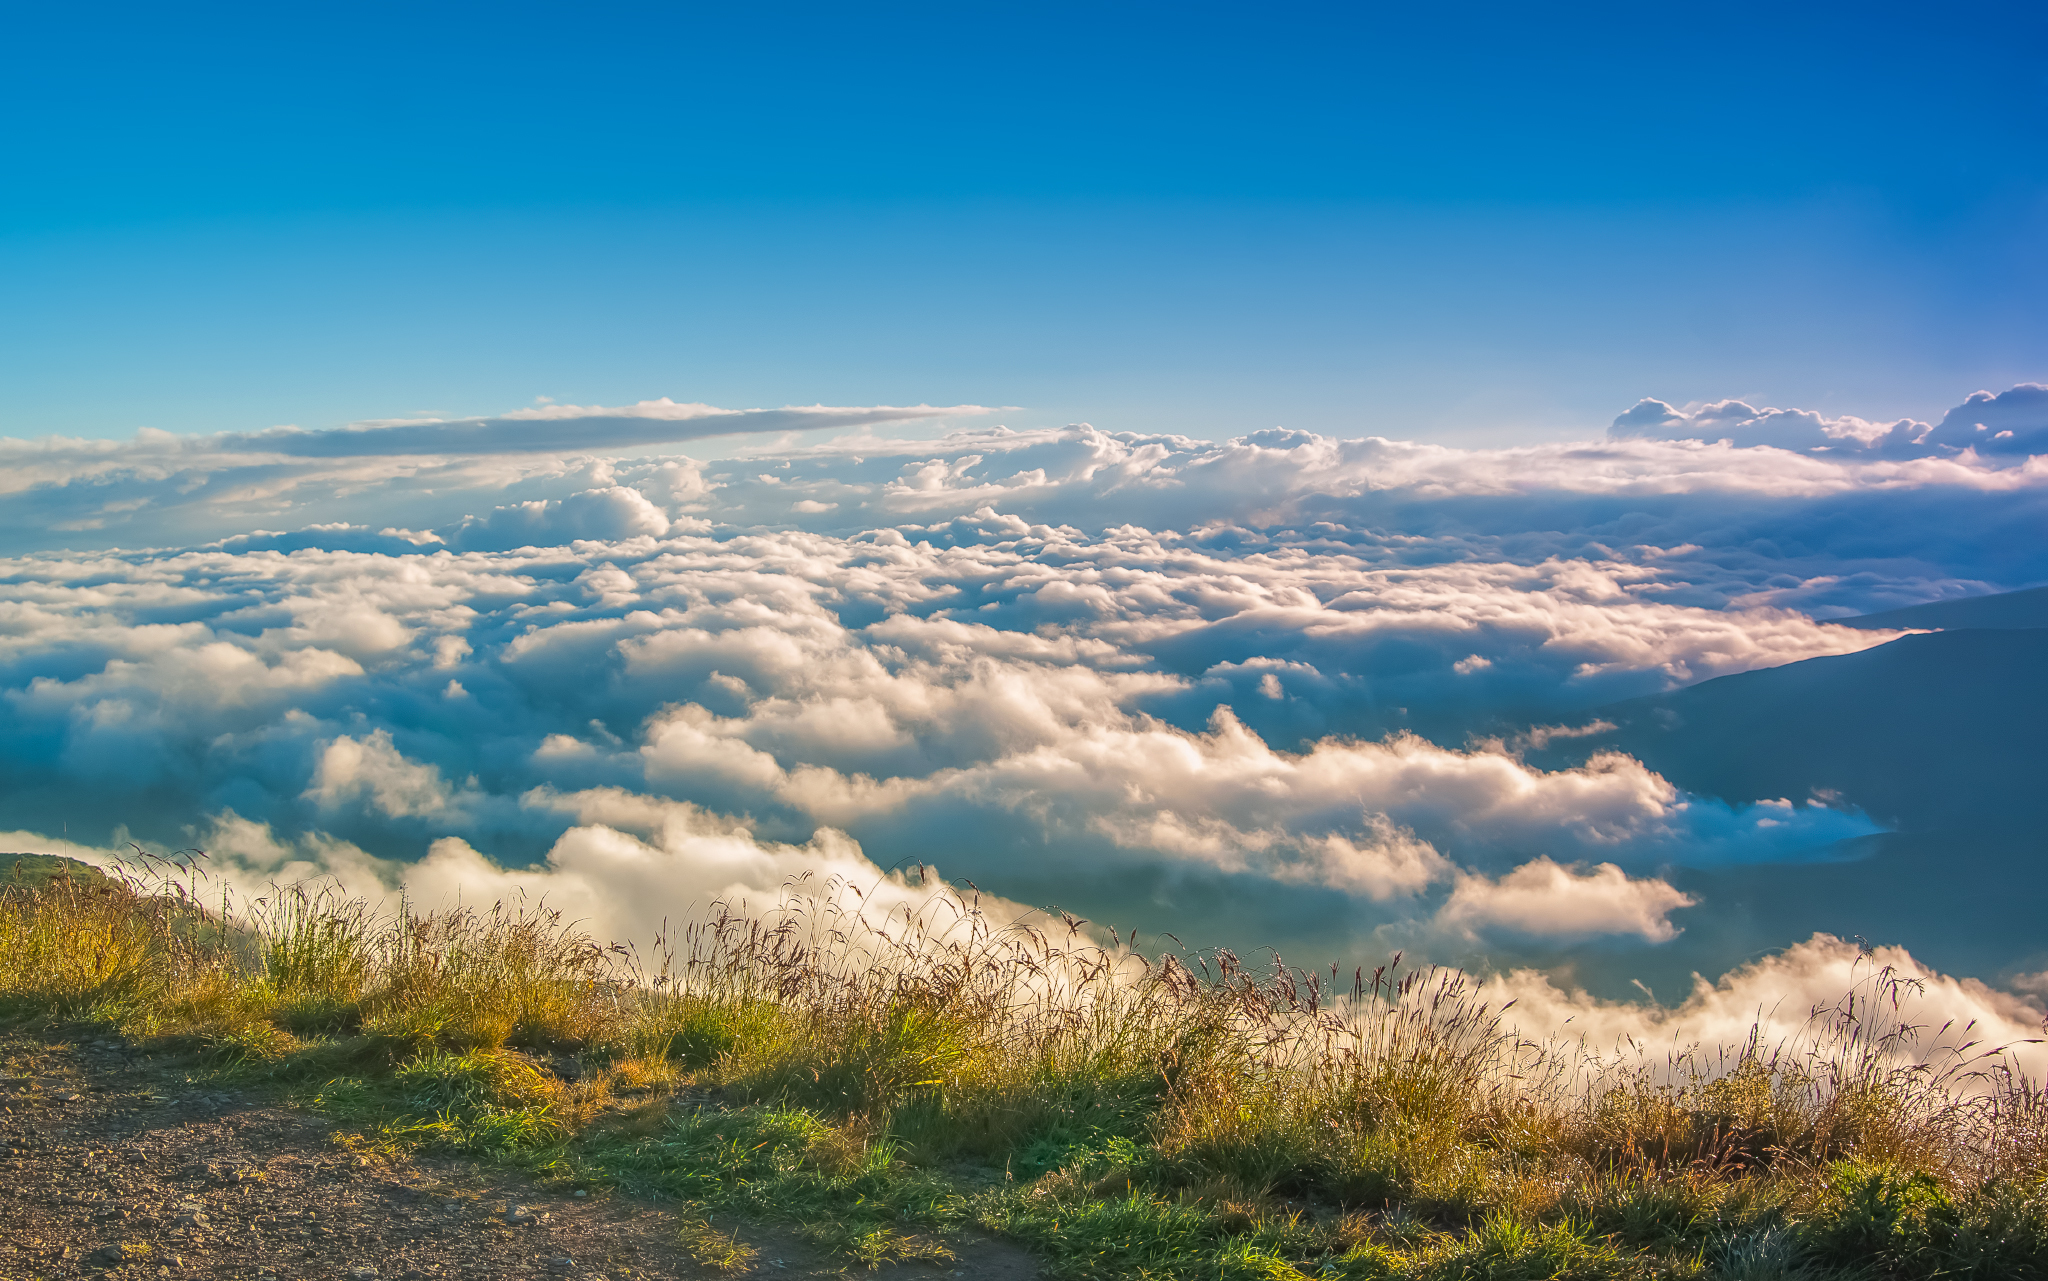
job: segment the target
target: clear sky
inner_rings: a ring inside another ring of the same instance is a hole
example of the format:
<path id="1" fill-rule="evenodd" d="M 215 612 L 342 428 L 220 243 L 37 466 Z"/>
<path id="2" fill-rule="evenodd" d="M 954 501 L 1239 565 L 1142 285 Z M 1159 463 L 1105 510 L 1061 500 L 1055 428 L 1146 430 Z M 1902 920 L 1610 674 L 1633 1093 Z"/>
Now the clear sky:
<path id="1" fill-rule="evenodd" d="M 930 402 L 1015 406 L 1007 421 L 1230 435 L 1271 425 L 1476 443 L 1593 434 L 1642 395 L 1678 402 L 1733 397 L 1876 417 L 1934 417 L 1972 389 L 2048 378 L 2048 9 L 2032 4 L 1730 6 L 496 5 L 17 7 L 1 46 L 0 435 L 126 436 L 142 425 L 187 432 L 505 410 L 539 398 L 614 405 L 662 395 L 730 406 Z"/>

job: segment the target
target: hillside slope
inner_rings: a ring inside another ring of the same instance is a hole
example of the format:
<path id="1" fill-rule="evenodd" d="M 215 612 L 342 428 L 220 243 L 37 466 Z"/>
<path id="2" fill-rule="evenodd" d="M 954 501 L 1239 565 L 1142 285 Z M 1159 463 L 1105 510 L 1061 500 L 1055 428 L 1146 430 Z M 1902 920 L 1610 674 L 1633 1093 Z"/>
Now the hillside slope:
<path id="1" fill-rule="evenodd" d="M 1725 677 L 1661 695 L 1610 705 L 1597 714 L 1619 728 L 1601 742 L 1637 754 L 1686 790 L 1736 801 L 1783 797 L 1799 801 L 1826 792 L 1904 830 L 1996 825 L 2048 816 L 2048 629 L 1951 631 L 1907 636 L 1873 649 Z"/>
<path id="2" fill-rule="evenodd" d="M 1650 968 L 1660 986 L 1684 986 L 1693 968 L 1711 971 L 1817 930 L 1909 946 L 1918 958 L 1943 969 L 1992 977 L 2048 969 L 2048 945 L 2014 948 L 2012 939 L 2045 939 L 2038 925 L 2048 911 L 2048 629 L 1970 629 L 1906 636 L 1878 648 L 1736 675 L 1596 709 L 1615 731 L 1530 758 L 1553 768 L 1593 750 L 1617 748 L 1636 756 L 1684 790 L 1737 803 L 1780 798 L 1855 806 L 1896 830 L 1821 852 L 1808 863 L 1672 870 L 1670 879 L 1703 901 L 1676 917 L 1688 933 Z M 2032 605 L 2014 601 L 1999 607 L 2010 618 Z"/>
<path id="3" fill-rule="evenodd" d="M 1831 620 L 1835 624 L 1868 629 L 2011 629 L 2048 628 L 2048 586 L 2021 591 L 1927 603 L 1861 616 Z"/>

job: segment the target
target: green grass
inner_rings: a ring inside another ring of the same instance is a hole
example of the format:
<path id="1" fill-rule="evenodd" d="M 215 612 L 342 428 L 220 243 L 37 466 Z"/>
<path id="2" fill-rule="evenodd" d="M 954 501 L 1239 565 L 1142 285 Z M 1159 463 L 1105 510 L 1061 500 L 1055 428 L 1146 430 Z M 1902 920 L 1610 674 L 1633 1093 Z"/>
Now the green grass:
<path id="1" fill-rule="evenodd" d="M 760 1251 L 746 1244 L 731 1232 L 718 1229 L 707 1219 L 686 1213 L 682 1218 L 677 1233 L 678 1240 L 690 1257 L 701 1266 L 722 1272 L 733 1273 L 749 1270 Z"/>
<path id="2" fill-rule="evenodd" d="M 1037 1253 L 1051 1278 L 1721 1279 L 2048 1278 L 2048 1100 L 1999 1057 L 1922 1061 L 1894 1012 L 1910 980 L 1879 970 L 1793 1042 L 1715 1059 L 1605 1062 L 1515 1040 L 1455 972 L 1358 974 L 1338 992 L 1301 971 L 1248 972 L 1228 952 L 1142 961 L 1096 945 L 1075 921 L 1060 931 L 1000 930 L 950 895 L 878 923 L 842 888 L 700 923 L 645 961 L 587 938 L 541 908 L 382 915 L 314 890 L 283 888 L 254 903 L 211 902 L 194 879 L 45 876 L 0 890 L 0 1018 L 104 1025 L 193 1055 L 224 1078 L 276 1088 L 329 1115 L 359 1146 L 440 1149 L 522 1168 L 553 1185 L 618 1190 L 673 1203 L 683 1247 L 712 1269 L 746 1268 L 745 1223 L 786 1223 L 855 1269 L 949 1260 L 973 1229 L 1001 1234 Z"/>
<path id="3" fill-rule="evenodd" d="M 0 894 L 11 888 L 22 890 L 35 890 L 46 886 L 51 880 L 61 878 L 91 883 L 105 882 L 105 874 L 97 867 L 67 857 L 17 853 L 0 855 Z"/>

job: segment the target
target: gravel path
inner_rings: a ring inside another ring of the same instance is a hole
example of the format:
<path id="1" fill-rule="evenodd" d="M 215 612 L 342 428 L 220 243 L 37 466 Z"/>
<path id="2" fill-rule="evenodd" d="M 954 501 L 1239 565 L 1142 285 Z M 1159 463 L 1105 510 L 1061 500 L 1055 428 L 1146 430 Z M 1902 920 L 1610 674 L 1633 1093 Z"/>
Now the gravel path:
<path id="1" fill-rule="evenodd" d="M 336 1143 L 319 1118 L 260 1097 L 193 1086 L 185 1071 L 138 1056 L 113 1043 L 56 1041 L 0 1032 L 0 1281 L 115 1274 L 122 1278 L 233 1278 L 254 1281 L 483 1281 L 532 1278 L 640 1281 L 725 1275 L 700 1267 L 678 1248 L 674 1211 L 625 1196 L 544 1193 L 517 1175 L 424 1156 L 391 1161 L 357 1155 Z M 1036 1274 L 1030 1256 L 1005 1243 L 986 1239 L 966 1245 L 958 1264 L 884 1269 L 914 1276 L 1027 1281 Z M 798 1278 L 841 1274 L 791 1233 L 737 1226 L 739 1237 L 760 1250 L 751 1275 Z"/>

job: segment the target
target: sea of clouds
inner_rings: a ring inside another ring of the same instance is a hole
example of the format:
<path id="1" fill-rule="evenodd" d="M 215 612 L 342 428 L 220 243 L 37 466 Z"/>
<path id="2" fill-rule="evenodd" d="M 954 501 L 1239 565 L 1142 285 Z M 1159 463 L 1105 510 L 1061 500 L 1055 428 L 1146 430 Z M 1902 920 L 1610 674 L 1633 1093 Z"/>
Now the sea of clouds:
<path id="1" fill-rule="evenodd" d="M 1878 423 L 1728 402 L 1685 408 L 1644 400 L 1599 440 L 1486 451 L 1268 429 L 1225 442 L 1071 427 L 1012 432 L 978 406 L 730 411 L 658 400 L 620 409 L 549 405 L 493 418 L 105 441 L 0 440 L 0 848 L 105 856 L 125 846 L 206 848 L 217 874 L 249 887 L 317 874 L 425 900 L 543 897 L 605 934 L 639 938 L 718 899 L 771 900 L 792 877 L 840 878 L 902 899 L 916 863 L 1013 904 L 1052 904 L 1153 933 L 1371 965 L 1391 951 L 1492 968 L 1545 1020 L 1679 1036 L 1828 988 L 1869 957 L 1820 938 L 1707 981 L 1671 1011 L 1595 998 L 1584 985 L 1682 937 L 1685 912 L 1713 910 L 1670 883 L 1671 869 L 1826 858 L 1879 825 L 1817 797 L 1688 796 L 1636 759 L 1597 751 L 1575 769 L 1532 767 L 1528 750 L 1594 730 L 1600 705 L 1714 677 L 1882 644 L 1896 634 L 1831 625 L 1832 618 L 2048 581 L 2048 387 L 1972 395 L 1940 423 Z M 1944 978 L 1946 998 L 2002 1029 L 2039 1024 L 2026 995 Z M 712 462 L 674 452 L 684 441 L 751 435 Z"/>

